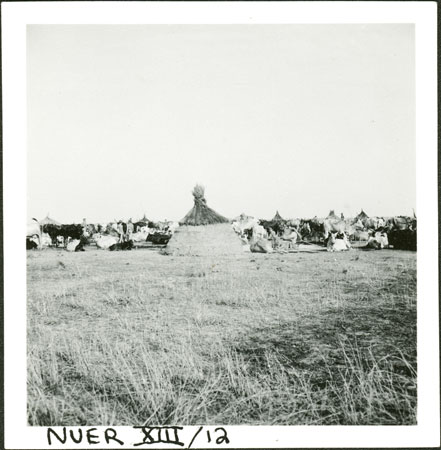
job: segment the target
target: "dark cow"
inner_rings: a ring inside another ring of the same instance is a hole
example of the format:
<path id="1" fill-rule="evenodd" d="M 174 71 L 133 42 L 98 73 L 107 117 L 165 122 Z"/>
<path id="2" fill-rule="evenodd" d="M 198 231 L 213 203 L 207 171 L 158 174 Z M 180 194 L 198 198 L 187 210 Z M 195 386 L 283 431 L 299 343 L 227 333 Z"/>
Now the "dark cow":
<path id="1" fill-rule="evenodd" d="M 388 235 L 389 245 L 395 249 L 404 250 L 410 250 L 417 251 L 417 234 L 416 230 L 403 230 L 397 229 L 399 230 L 395 230 L 389 231 Z"/>
<path id="2" fill-rule="evenodd" d="M 119 242 L 109 247 L 109 250 L 112 251 L 128 250 L 132 250 L 134 246 L 133 245 L 133 241 L 131 240 L 130 240 L 123 242 L 119 243 Z"/>
<path id="3" fill-rule="evenodd" d="M 53 245 L 58 246 L 57 237 L 57 236 L 61 235 L 61 225 L 60 225 L 47 224 L 42 226 L 42 231 L 48 234 L 50 237 Z"/>
<path id="4" fill-rule="evenodd" d="M 36 238 L 34 237 L 27 237 L 26 240 L 26 250 L 35 249 L 39 247 L 39 243 L 38 243 Z"/>
<path id="5" fill-rule="evenodd" d="M 300 231 L 304 240 L 312 242 L 320 242 L 324 240 L 323 238 L 325 230 L 324 227 L 324 222 L 320 220 L 316 217 L 312 219 L 304 219 L 300 226 Z"/>
<path id="6" fill-rule="evenodd" d="M 148 222 L 144 221 L 133 222 L 135 232 L 139 230 L 140 228 L 144 227 L 148 227 Z"/>
<path id="7" fill-rule="evenodd" d="M 308 239 L 311 235 L 311 231 L 312 232 L 310 224 L 308 220 L 306 220 L 302 219 L 298 230 L 300 234 L 304 239 Z"/>
<path id="8" fill-rule="evenodd" d="M 172 235 L 155 232 L 156 233 L 149 234 L 146 240 L 147 242 L 151 242 L 156 245 L 166 245 L 169 241 Z"/>
<path id="9" fill-rule="evenodd" d="M 65 243 L 68 241 L 68 237 L 74 240 L 80 240 L 83 235 L 83 226 L 74 224 L 66 225 L 59 225 L 47 224 L 42 226 L 42 231 L 49 235 L 54 245 L 57 246 L 57 236 L 62 236 Z"/>
<path id="10" fill-rule="evenodd" d="M 135 232 L 139 229 L 143 227 L 153 228 L 157 229 L 158 228 L 157 224 L 151 221 L 139 221 L 133 223 Z"/>
<path id="11" fill-rule="evenodd" d="M 282 220 L 278 220 L 274 221 L 274 220 L 269 221 L 261 219 L 260 218 L 259 223 L 259 224 L 264 227 L 268 234 L 269 235 L 271 234 L 269 230 L 273 230 L 278 236 L 282 235 L 285 229 L 285 227 L 286 221 Z"/>

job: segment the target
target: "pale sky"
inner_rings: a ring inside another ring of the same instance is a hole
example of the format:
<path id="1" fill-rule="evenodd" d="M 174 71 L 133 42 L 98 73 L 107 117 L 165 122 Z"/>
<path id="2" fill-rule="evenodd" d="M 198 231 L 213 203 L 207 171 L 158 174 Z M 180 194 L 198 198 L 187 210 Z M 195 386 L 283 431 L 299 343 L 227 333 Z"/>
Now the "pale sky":
<path id="1" fill-rule="evenodd" d="M 354 216 L 362 208 L 370 215 L 410 215 L 416 204 L 415 147 L 415 69 L 413 24 L 374 25 L 28 25 L 27 76 L 28 100 L 28 216 L 41 219 L 47 215 L 63 223 L 80 222 L 83 217 L 92 222 L 141 217 L 144 213 L 153 220 L 180 220 L 193 205 L 191 190 L 196 182 L 205 185 L 207 204 L 223 215 L 231 218 L 243 212 L 262 218 L 271 218 L 277 209 L 284 218 L 326 216 L 330 209 Z"/>

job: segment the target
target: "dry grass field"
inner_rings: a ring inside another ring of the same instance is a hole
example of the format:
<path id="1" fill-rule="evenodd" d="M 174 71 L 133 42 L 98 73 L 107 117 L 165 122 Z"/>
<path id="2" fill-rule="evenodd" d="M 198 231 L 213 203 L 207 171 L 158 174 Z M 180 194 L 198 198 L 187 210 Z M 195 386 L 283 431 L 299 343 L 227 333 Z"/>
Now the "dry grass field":
<path id="1" fill-rule="evenodd" d="M 86 252 L 72 254 L 59 250 L 27 251 L 28 283 L 28 420 L 30 425 L 276 424 L 287 425 L 310 424 L 416 424 L 416 252 L 390 250 L 376 251 L 353 250 L 347 253 L 285 254 L 244 254 L 237 257 L 193 257 L 165 256 L 156 251 L 143 249 L 126 252 L 107 252 L 90 248 Z"/>

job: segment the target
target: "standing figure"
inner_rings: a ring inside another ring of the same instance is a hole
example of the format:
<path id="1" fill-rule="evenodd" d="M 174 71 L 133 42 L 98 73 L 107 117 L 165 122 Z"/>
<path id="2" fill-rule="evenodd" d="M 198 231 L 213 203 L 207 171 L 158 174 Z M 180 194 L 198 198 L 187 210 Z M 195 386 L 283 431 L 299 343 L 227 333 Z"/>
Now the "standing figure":
<path id="1" fill-rule="evenodd" d="M 127 241 L 133 240 L 132 239 L 132 235 L 134 231 L 134 224 L 133 224 L 131 219 L 130 218 L 127 224 L 127 232 L 126 237 Z"/>
<path id="2" fill-rule="evenodd" d="M 124 241 L 124 229 L 122 221 L 119 221 L 117 225 L 117 229 L 119 236 L 119 243 L 123 243 Z"/>
<path id="3" fill-rule="evenodd" d="M 88 228 L 86 218 L 83 218 L 82 227 L 82 234 L 87 237 L 89 236 L 88 232 Z"/>

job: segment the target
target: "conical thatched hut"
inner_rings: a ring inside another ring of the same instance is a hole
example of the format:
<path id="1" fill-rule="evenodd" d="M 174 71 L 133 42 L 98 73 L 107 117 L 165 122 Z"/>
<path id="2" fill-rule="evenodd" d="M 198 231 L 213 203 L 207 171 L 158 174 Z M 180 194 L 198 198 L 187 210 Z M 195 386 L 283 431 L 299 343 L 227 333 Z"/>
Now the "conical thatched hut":
<path id="1" fill-rule="evenodd" d="M 282 221 L 284 220 L 280 215 L 278 211 L 276 211 L 276 213 L 272 220 L 273 221 Z"/>
<path id="2" fill-rule="evenodd" d="M 369 216 L 365 213 L 363 209 L 361 209 L 361 212 L 357 215 L 355 219 L 363 220 L 368 218 Z"/>
<path id="3" fill-rule="evenodd" d="M 242 254 L 243 248 L 241 241 L 234 231 L 229 223 L 229 220 L 212 209 L 208 207 L 204 194 L 204 188 L 197 184 L 193 190 L 194 206 L 184 218 L 179 222 L 181 226 L 176 230 L 173 236 L 164 250 L 164 253 L 172 255 L 189 256 L 212 256 Z"/>
<path id="4" fill-rule="evenodd" d="M 212 209 L 208 207 L 206 200 L 204 196 L 205 190 L 203 186 L 197 184 L 194 188 L 192 192 L 194 199 L 194 206 L 180 222 L 179 221 L 180 225 L 189 225 L 193 226 L 214 224 L 219 223 L 228 223 L 230 220 L 222 216 Z"/>
<path id="5" fill-rule="evenodd" d="M 49 217 L 49 214 L 47 214 L 47 216 L 43 219 L 40 222 L 41 225 L 54 225 L 59 226 L 62 224 Z"/>
<path id="6" fill-rule="evenodd" d="M 328 215 L 327 218 L 330 219 L 338 219 L 340 218 L 336 215 L 334 210 L 331 210 Z"/>

